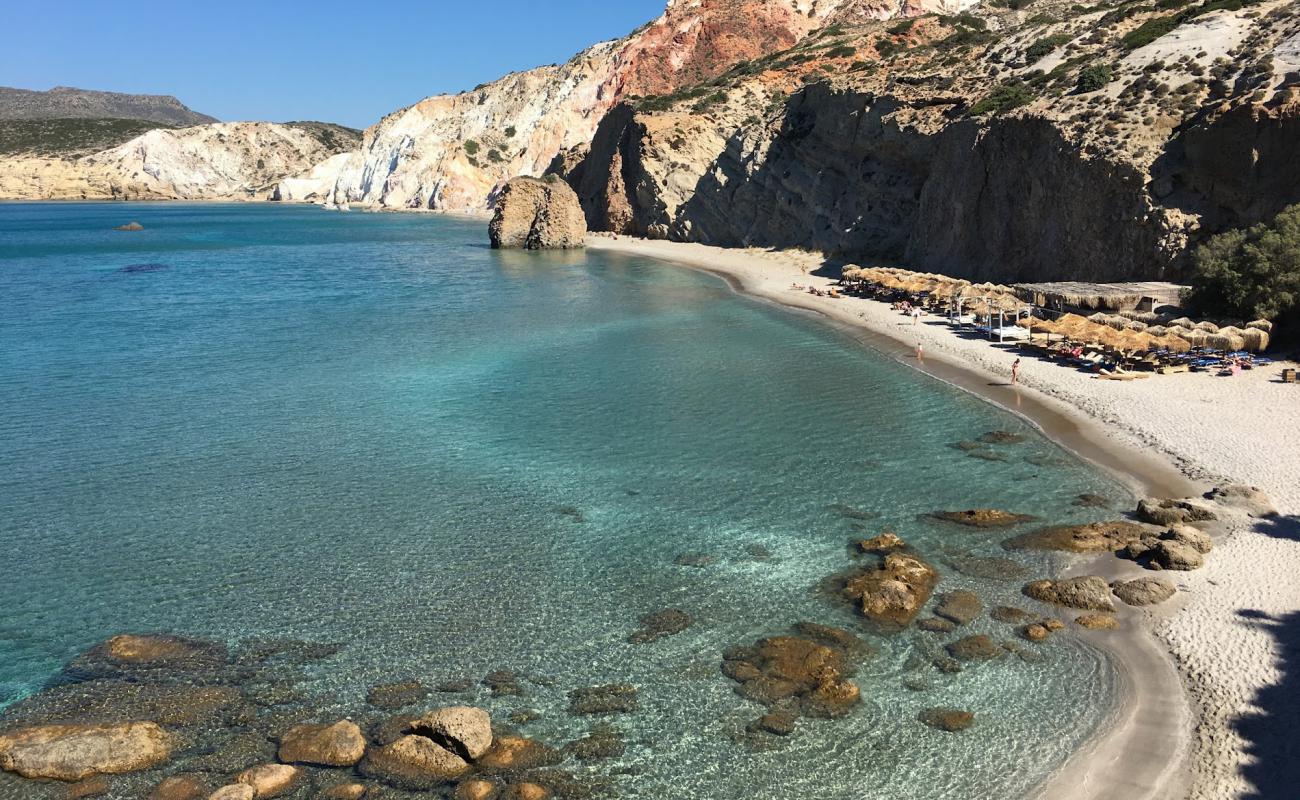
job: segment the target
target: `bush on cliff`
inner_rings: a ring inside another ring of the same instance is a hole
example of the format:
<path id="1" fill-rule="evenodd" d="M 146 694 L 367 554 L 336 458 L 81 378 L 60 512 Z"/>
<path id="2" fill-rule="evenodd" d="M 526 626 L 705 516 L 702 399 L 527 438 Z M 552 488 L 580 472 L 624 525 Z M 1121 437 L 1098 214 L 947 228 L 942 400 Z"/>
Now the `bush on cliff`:
<path id="1" fill-rule="evenodd" d="M 1300 325 L 1300 204 L 1287 207 L 1272 220 L 1246 229 L 1231 230 L 1213 237 L 1196 249 L 1193 258 L 1194 268 L 1187 300 L 1199 310 L 1247 319 L 1265 318 L 1278 322 L 1284 336 L 1294 338 Z"/>
<path id="2" fill-rule="evenodd" d="M 1034 98 L 1032 89 L 1020 81 L 1011 81 L 997 88 L 989 95 L 970 108 L 969 115 L 978 116 L 991 113 L 1001 113 L 1032 102 Z"/>

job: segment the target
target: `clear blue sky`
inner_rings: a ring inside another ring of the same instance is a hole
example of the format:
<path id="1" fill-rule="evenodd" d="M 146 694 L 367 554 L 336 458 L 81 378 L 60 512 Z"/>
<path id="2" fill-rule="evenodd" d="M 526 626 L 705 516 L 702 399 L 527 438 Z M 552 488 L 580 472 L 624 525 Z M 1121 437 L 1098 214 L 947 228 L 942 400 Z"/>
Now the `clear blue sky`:
<path id="1" fill-rule="evenodd" d="M 239 0 L 215 2 L 200 0 L 4 0 L 4 42 L 0 49 L 0 85 L 40 90 L 59 85 L 136 93 L 173 94 L 193 109 L 226 120 L 326 120 L 363 128 L 391 111 L 432 94 L 464 90 L 514 70 L 563 61 L 596 41 L 622 36 L 661 13 L 666 0 L 452 0 L 341 2 L 337 0 Z"/>

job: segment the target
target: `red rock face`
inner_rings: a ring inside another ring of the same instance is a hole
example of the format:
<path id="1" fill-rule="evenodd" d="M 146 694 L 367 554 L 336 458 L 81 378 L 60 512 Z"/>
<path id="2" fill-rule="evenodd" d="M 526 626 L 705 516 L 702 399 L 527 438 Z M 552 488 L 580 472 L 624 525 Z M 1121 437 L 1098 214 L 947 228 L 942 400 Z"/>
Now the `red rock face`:
<path id="1" fill-rule="evenodd" d="M 751 0 L 701 0 L 697 3 L 675 2 L 670 4 L 665 14 L 640 33 L 629 38 L 615 71 L 602 90 L 616 98 L 631 95 L 645 96 L 663 94 L 713 78 L 739 63 L 791 47 L 814 25 L 814 21 L 794 10 L 792 2 L 755 2 Z"/>

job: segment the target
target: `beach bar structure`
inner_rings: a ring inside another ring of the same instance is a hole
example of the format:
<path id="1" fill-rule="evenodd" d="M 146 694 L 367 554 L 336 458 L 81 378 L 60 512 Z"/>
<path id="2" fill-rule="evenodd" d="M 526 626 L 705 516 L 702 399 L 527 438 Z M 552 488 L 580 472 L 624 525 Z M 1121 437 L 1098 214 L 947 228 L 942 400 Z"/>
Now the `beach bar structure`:
<path id="1" fill-rule="evenodd" d="M 1152 311 L 1162 306 L 1179 306 L 1183 286 L 1166 282 L 1093 283 L 1084 282 L 1015 283 L 1012 288 L 1020 299 L 1037 307 L 1064 312 L 1068 311 L 1083 312 L 1104 311 L 1113 313 L 1121 311 Z"/>

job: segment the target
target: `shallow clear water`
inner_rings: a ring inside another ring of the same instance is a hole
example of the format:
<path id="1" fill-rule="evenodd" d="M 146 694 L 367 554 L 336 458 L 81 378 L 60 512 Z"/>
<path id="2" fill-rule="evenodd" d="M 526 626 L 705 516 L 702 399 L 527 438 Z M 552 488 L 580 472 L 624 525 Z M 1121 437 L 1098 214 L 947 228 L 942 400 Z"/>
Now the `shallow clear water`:
<path id="1" fill-rule="evenodd" d="M 968 532 L 917 518 L 935 509 L 993 506 L 1038 515 L 1051 522 L 1095 520 L 1107 512 L 1070 506 L 1080 492 L 1123 497 L 1118 485 L 1041 438 L 1012 416 L 884 358 L 818 321 L 740 298 L 714 277 L 631 256 L 491 252 L 481 223 L 414 215 L 338 214 L 296 206 L 16 204 L 0 206 L 0 535 L 6 565 L 0 593 L 0 704 L 36 691 L 72 656 L 114 632 L 159 630 L 227 640 L 271 634 L 347 645 L 312 675 L 321 703 L 345 712 L 361 705 L 370 684 L 415 677 L 434 682 L 507 667 L 529 677 L 524 698 L 472 697 L 499 717 L 525 705 L 543 713 L 525 732 L 561 743 L 592 725 L 564 713 L 568 688 L 625 680 L 641 687 L 641 711 L 612 719 L 630 741 L 617 782 L 622 797 L 964 798 L 1017 796 L 1055 767 L 1109 712 L 1112 672 L 1102 656 L 1065 634 L 1042 648 L 1041 664 L 1008 658 L 945 676 L 916 657 L 947 639 L 918 631 L 872 641 L 882 651 L 859 671 L 864 703 L 845 721 L 805 720 L 779 751 L 752 753 L 727 736 L 760 713 L 717 670 L 721 650 L 811 620 L 861 629 L 861 622 L 812 592 L 820 577 L 849 566 L 845 542 L 892 527 L 943 569 L 942 589 L 973 588 L 989 603 L 1018 602 L 1019 583 L 967 577 L 941 563 L 963 553 L 1000 557 L 1003 532 Z M 639 615 L 673 605 L 695 615 L 692 629 L 647 646 L 626 643 Z M 1002 448 L 1008 461 L 976 460 L 950 445 L 996 428 L 1030 434 L 1029 442 Z M 944 704 L 976 711 L 977 725 L 959 736 L 935 732 L 915 721 L 920 709 Z M 984 617 L 968 628 L 1009 639 L 1013 631 Z M 841 503 L 879 515 L 864 524 L 827 507 Z M 683 552 L 715 556 L 705 569 L 674 565 Z M 146 225 L 138 234 L 109 230 L 133 218 Z M 904 690 L 908 675 L 925 676 L 928 691 Z M 764 544 L 774 558 L 756 561 L 746 547 Z M 1047 560 L 1016 556 L 1038 575 Z"/>

